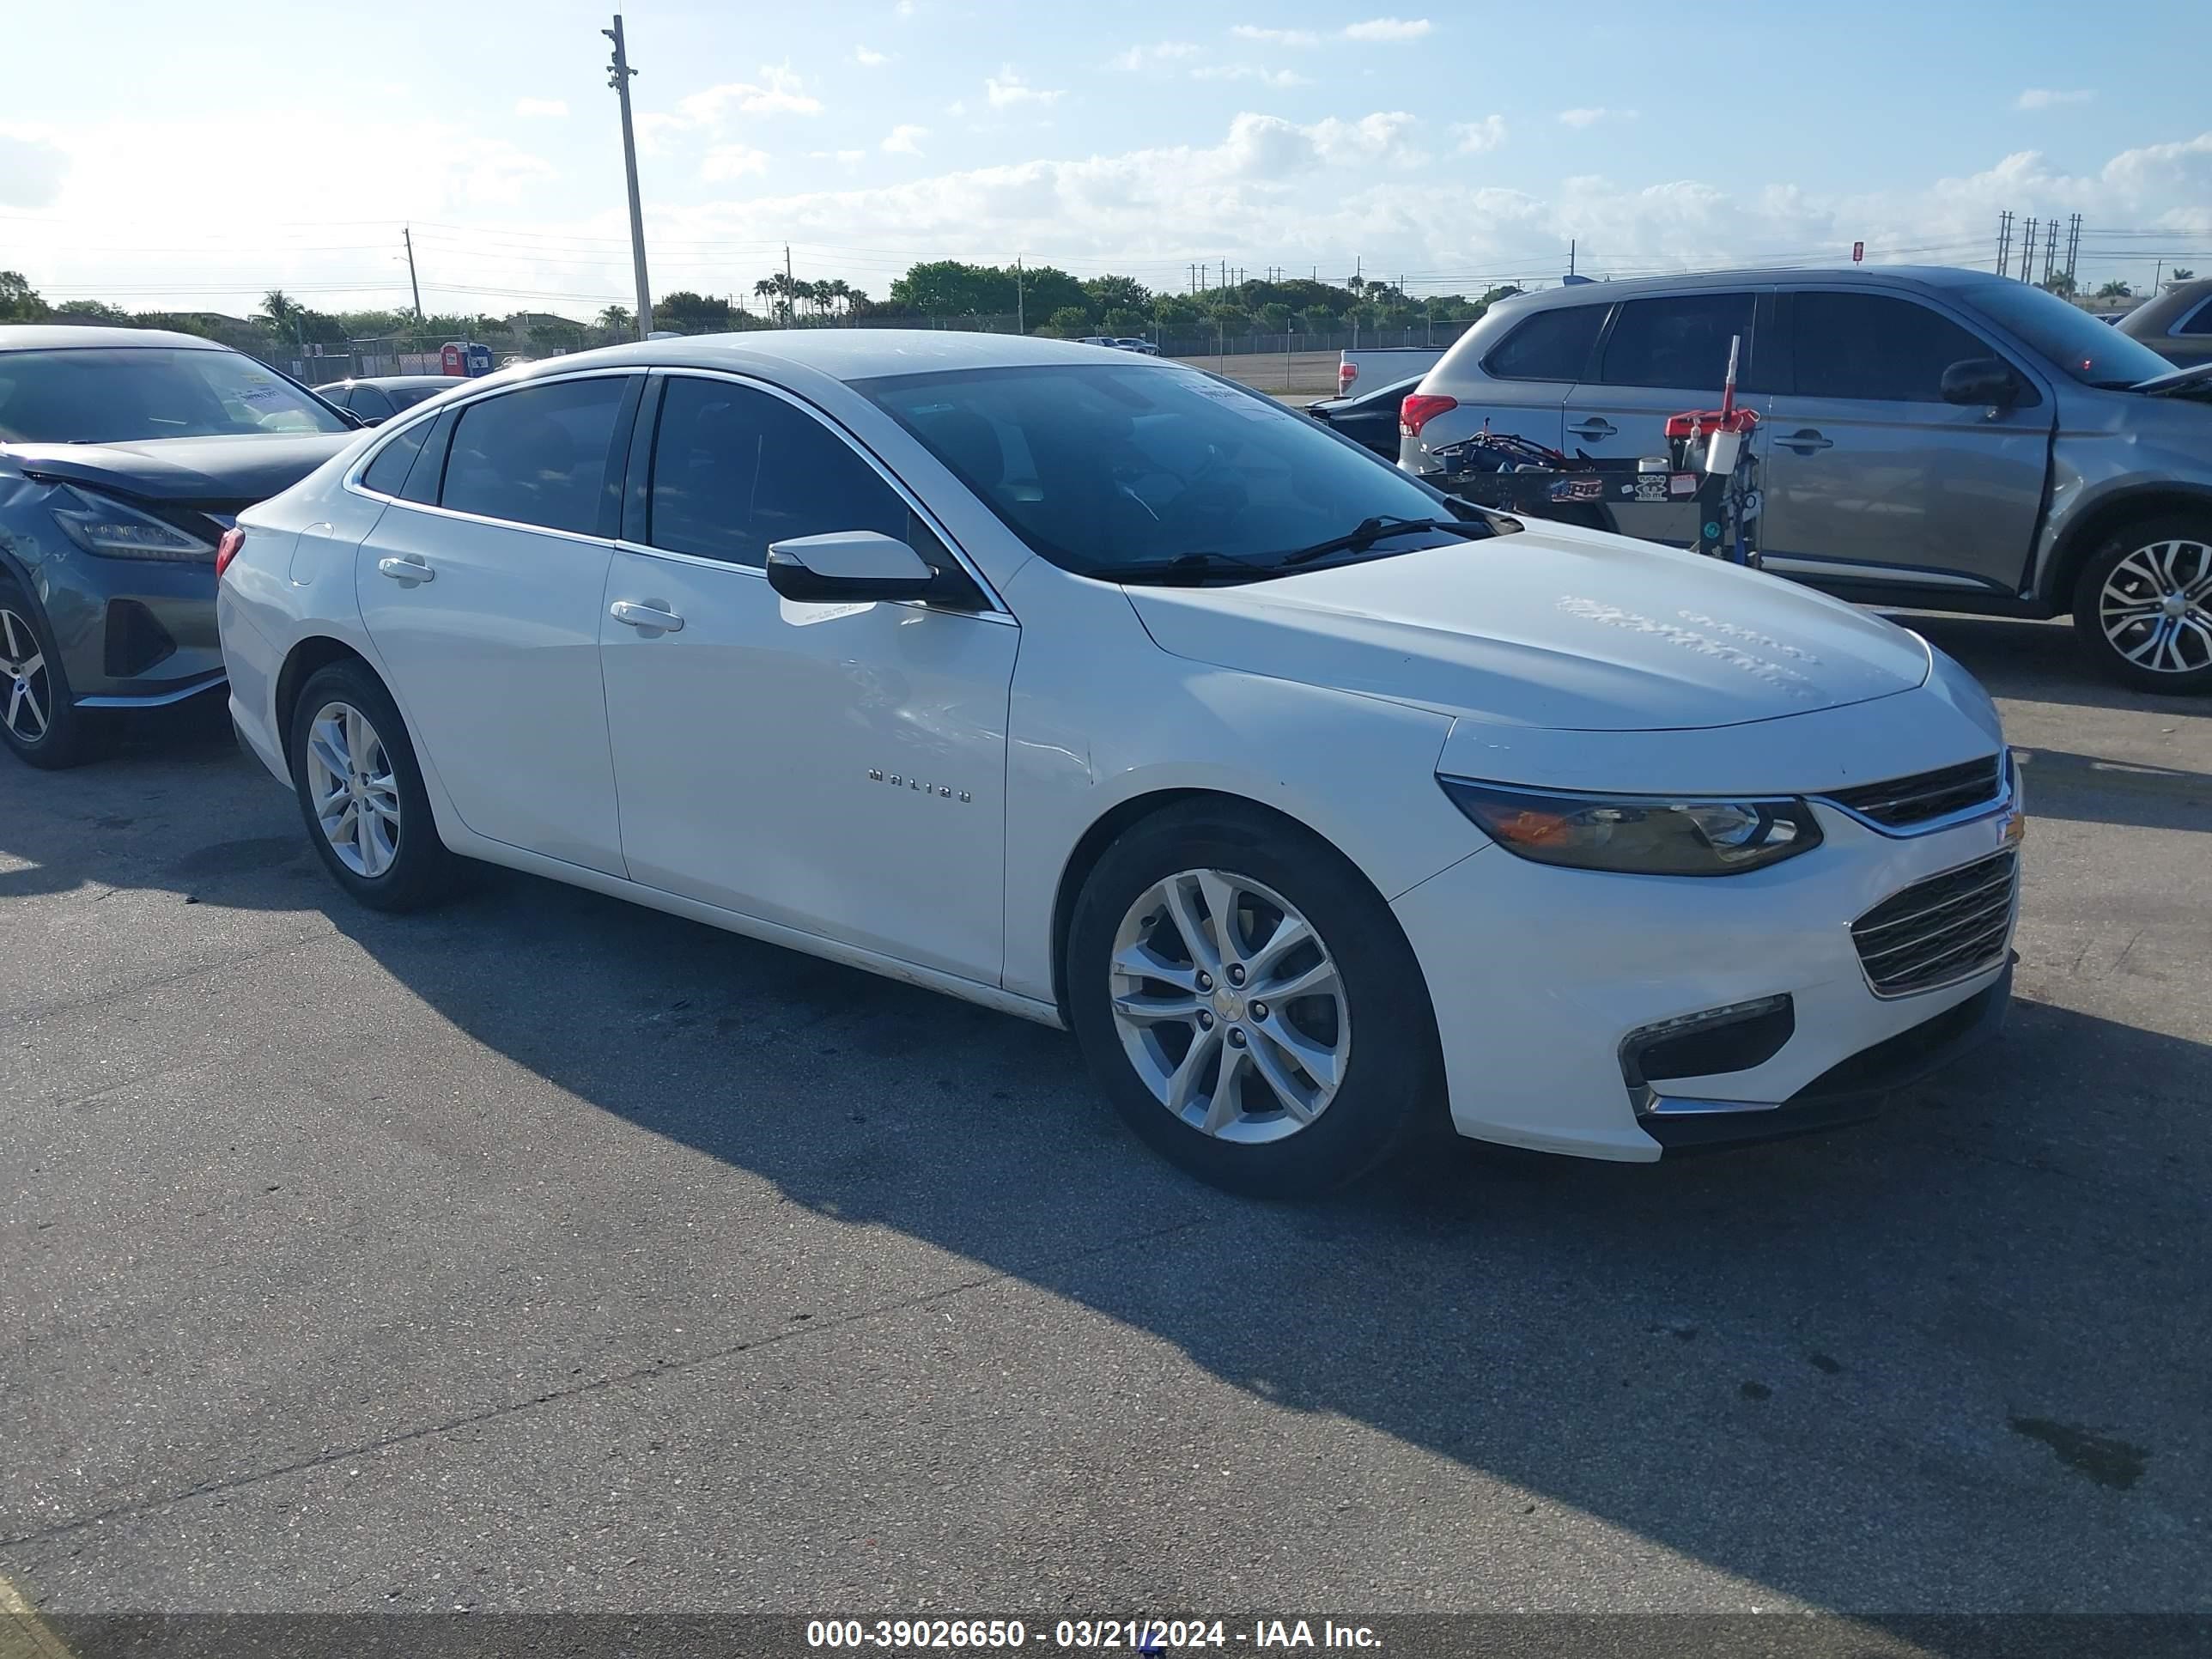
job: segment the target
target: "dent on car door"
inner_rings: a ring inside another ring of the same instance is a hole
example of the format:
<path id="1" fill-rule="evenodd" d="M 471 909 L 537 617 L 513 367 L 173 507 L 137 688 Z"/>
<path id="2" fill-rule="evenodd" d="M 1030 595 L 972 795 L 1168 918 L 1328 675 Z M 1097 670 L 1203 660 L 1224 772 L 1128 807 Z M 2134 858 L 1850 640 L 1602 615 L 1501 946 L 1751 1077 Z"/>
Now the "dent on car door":
<path id="1" fill-rule="evenodd" d="M 614 874 L 623 872 L 599 656 L 599 623 L 619 510 L 623 459 L 641 377 L 598 374 L 522 385 L 451 411 L 429 428 L 432 435 L 362 548 L 356 569 L 361 611 L 412 732 L 467 829 L 496 842 Z"/>
<path id="2" fill-rule="evenodd" d="M 1003 825 L 1006 714 L 1018 634 L 1009 618 L 910 604 L 811 605 L 781 599 L 763 573 L 770 542 L 840 531 L 872 530 L 908 540 L 933 564 L 953 559 L 930 526 L 870 459 L 809 407 L 755 382 L 674 374 L 667 376 L 624 544 L 616 553 L 599 628 L 624 853 L 633 879 L 747 915 L 988 984 L 999 981 L 1003 959 Z"/>
<path id="3" fill-rule="evenodd" d="M 1759 290 L 1706 290 L 1628 301 L 1619 306 L 1600 343 L 1594 371 L 1565 400 L 1562 446 L 1568 453 L 1613 460 L 1667 455 L 1666 417 L 1683 410 L 1717 408 L 1724 385 L 1732 341 L 1741 340 L 1738 401 L 1764 413 L 1765 397 L 1755 323 Z M 1625 534 L 1684 545 L 1697 538 L 1696 507 L 1674 502 L 1643 504 L 1613 502 L 1609 507 L 1616 526 Z"/>
<path id="4" fill-rule="evenodd" d="M 1760 538 L 1770 569 L 1831 583 L 1887 580 L 1942 592 L 2015 589 L 2027 566 L 2042 505 L 2055 406 L 2045 386 L 2011 355 L 1921 299 L 1860 290 L 1802 289 L 1782 296 L 1790 349 L 1790 386 L 1774 396 L 1765 424 L 1766 498 Z M 1995 358 L 2011 367 L 2021 391 L 2009 407 L 1950 404 L 1942 392 L 1944 372 L 1956 363 Z"/>

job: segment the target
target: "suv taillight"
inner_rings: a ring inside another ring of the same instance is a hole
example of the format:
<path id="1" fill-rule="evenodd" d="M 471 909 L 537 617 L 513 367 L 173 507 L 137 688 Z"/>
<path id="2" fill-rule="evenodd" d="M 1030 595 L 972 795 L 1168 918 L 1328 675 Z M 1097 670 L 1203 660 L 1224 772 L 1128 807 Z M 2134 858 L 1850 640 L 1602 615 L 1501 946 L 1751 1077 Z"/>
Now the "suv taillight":
<path id="1" fill-rule="evenodd" d="M 224 532 L 218 543 L 216 553 L 215 570 L 217 579 L 221 578 L 242 547 L 245 533 L 242 529 L 233 527 Z"/>
<path id="2" fill-rule="evenodd" d="M 1341 362 L 1338 372 L 1339 391 L 1340 397 L 1347 392 L 1358 376 L 1358 370 L 1355 364 L 1349 362 Z"/>
<path id="3" fill-rule="evenodd" d="M 1457 407 L 1455 399 L 1448 395 L 1415 393 L 1406 396 L 1401 404 L 1401 431 L 1404 435 L 1418 437 L 1429 421 Z"/>

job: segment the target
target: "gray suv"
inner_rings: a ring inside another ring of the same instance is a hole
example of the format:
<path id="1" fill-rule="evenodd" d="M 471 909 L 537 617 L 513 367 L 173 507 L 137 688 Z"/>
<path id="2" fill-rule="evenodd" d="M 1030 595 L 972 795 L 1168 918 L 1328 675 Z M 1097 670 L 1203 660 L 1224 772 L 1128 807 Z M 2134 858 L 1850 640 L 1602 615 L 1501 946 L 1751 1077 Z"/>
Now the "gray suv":
<path id="1" fill-rule="evenodd" d="M 2042 290 L 1989 274 L 1948 268 L 1738 272 L 1569 287 L 1501 302 L 1426 374 L 1401 438 L 1400 465 L 1419 474 L 1442 470 L 1435 453 L 1483 428 L 1599 458 L 1662 454 L 1665 416 L 1717 404 L 1732 336 L 1745 343 L 1740 394 L 1762 417 L 1754 442 L 1764 467 L 1764 567 L 1861 603 L 2041 617 L 2072 612 L 2090 649 L 2115 677 L 2152 690 L 2212 691 L 2212 369 L 2179 370 L 2145 346 Z M 1694 538 L 1690 507 L 1660 503 L 1581 509 L 1602 528 L 1680 544 Z"/>

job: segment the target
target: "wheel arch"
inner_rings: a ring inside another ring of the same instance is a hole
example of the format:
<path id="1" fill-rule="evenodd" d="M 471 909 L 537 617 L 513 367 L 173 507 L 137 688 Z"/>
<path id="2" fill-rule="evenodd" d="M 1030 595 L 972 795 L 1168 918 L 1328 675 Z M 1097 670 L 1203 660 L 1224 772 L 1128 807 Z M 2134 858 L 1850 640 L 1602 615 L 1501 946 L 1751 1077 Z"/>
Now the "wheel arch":
<path id="1" fill-rule="evenodd" d="M 382 683 L 382 675 L 357 649 L 343 641 L 326 635 L 310 635 L 295 642 L 287 655 L 276 678 L 273 693 L 275 734 L 287 763 L 293 762 L 290 750 L 293 718 L 301 690 L 314 674 L 334 662 L 347 660 L 358 662 Z"/>
<path id="2" fill-rule="evenodd" d="M 2048 562 L 2038 597 L 2057 615 L 2072 611 L 2075 585 L 2087 562 L 2131 523 L 2178 512 L 2203 514 L 2212 522 L 2212 490 L 2176 483 L 2155 483 L 2132 487 L 2106 495 L 2067 525 Z"/>

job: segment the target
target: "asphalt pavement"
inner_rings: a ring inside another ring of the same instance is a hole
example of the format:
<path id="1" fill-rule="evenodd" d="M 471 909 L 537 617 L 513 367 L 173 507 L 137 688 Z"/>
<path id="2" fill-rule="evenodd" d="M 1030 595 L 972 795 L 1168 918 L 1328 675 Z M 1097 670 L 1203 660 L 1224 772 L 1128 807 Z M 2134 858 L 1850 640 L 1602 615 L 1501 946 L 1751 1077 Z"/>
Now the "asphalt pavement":
<path id="1" fill-rule="evenodd" d="M 108 762 L 61 775 L 0 764 L 0 1581 L 54 1618 L 110 1610 L 1199 1611 L 1677 1610 L 2212 1612 L 2212 1422 L 2207 1304 L 2212 1153 L 2212 705 L 2122 693 L 2093 676 L 2060 625 L 1930 617 L 1917 624 L 1990 683 L 2026 756 L 2031 817 L 2015 1012 L 2005 1041 L 1862 1128 L 1656 1166 L 1607 1166 L 1462 1147 L 1351 1195 L 1297 1206 L 1232 1200 L 1163 1168 L 1116 1125 L 1065 1036 L 578 890 L 502 872 L 435 915 L 389 919 L 349 906 L 310 855 L 294 805 L 203 709 L 157 723 Z"/>

